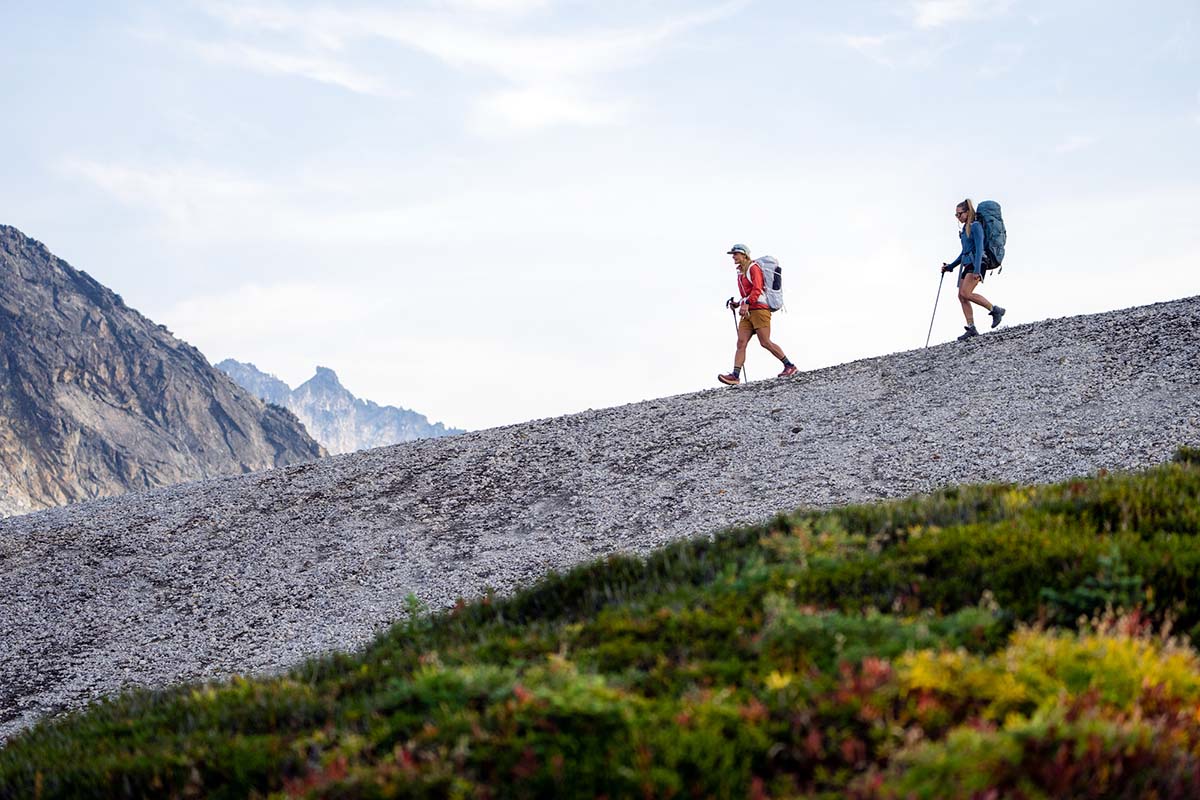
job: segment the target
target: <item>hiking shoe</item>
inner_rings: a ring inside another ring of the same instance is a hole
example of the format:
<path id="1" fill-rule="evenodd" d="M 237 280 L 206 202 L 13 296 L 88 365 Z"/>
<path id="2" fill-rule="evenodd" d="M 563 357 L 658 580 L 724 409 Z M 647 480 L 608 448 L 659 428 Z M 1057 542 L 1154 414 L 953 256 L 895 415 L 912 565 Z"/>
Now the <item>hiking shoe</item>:
<path id="1" fill-rule="evenodd" d="M 788 377 L 794 375 L 798 372 L 798 368 L 794 365 L 791 365 L 784 368 L 784 369 L 777 377 L 781 378 Z"/>
<path id="2" fill-rule="evenodd" d="M 989 312 L 992 319 L 991 328 L 995 328 L 1000 324 L 1001 320 L 1005 313 L 1005 309 L 998 306 L 993 306 L 992 310 Z"/>
<path id="3" fill-rule="evenodd" d="M 740 384 L 740 380 L 739 376 L 731 372 L 732 373 L 722 374 L 718 375 L 718 380 L 727 385 L 736 385 Z"/>
<path id="4" fill-rule="evenodd" d="M 965 333 L 956 338 L 959 341 L 963 341 L 972 337 L 979 335 L 975 325 L 970 325 L 964 327 Z"/>

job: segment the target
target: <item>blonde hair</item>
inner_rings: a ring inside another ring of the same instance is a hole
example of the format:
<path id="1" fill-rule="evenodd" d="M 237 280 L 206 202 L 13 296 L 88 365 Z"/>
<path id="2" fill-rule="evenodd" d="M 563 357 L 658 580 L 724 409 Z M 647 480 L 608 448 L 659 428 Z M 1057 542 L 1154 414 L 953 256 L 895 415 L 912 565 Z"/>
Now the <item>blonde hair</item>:
<path id="1" fill-rule="evenodd" d="M 975 208 L 970 198 L 968 198 L 958 204 L 957 208 L 965 209 L 967 217 L 963 229 L 969 232 L 972 224 L 976 218 Z"/>

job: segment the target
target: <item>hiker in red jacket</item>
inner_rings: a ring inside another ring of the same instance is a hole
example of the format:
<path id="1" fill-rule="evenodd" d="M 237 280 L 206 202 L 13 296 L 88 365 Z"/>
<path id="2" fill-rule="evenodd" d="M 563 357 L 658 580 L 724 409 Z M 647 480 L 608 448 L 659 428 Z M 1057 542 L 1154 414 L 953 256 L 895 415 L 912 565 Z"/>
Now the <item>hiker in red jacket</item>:
<path id="1" fill-rule="evenodd" d="M 736 266 L 738 274 L 737 278 L 740 300 L 731 299 L 726 303 L 730 308 L 739 309 L 740 320 L 737 330 L 737 344 L 732 373 L 718 375 L 718 380 L 727 385 L 736 385 L 740 383 L 740 377 L 746 355 L 746 348 L 752 336 L 757 335 L 760 345 L 781 361 L 785 367 L 778 377 L 788 377 L 797 373 L 798 369 L 786 356 L 781 348 L 770 340 L 771 310 L 763 295 L 763 274 L 759 265 L 751 260 L 748 248 L 743 244 L 735 244 L 729 252 Z"/>

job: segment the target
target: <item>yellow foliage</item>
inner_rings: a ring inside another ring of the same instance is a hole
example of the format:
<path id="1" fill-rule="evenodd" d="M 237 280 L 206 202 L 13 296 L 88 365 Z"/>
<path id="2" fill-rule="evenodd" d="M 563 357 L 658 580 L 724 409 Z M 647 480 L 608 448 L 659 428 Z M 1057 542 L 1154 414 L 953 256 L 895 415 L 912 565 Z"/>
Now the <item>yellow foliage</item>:
<path id="1" fill-rule="evenodd" d="M 940 651 L 922 650 L 902 656 L 899 663 L 901 682 L 906 689 L 915 690 L 930 690 L 951 693 L 957 678 L 962 672 L 968 657 L 964 650 Z"/>
<path id="2" fill-rule="evenodd" d="M 192 699 L 197 702 L 211 701 L 215 699 L 217 695 L 216 689 L 213 686 L 209 685 L 197 689 L 193 689 L 191 693 Z"/>
<path id="3" fill-rule="evenodd" d="M 1034 491 L 1032 487 L 1015 487 L 1005 492 L 1000 498 L 1000 501 L 1006 511 L 1013 514 L 1029 506 L 1033 497 Z"/>
<path id="4" fill-rule="evenodd" d="M 766 688 L 770 690 L 782 690 L 791 684 L 794 676 L 790 673 L 784 674 L 777 670 L 771 672 L 765 680 Z"/>
<path id="5" fill-rule="evenodd" d="M 1112 632 L 1092 632 L 1079 634 L 1023 628 L 1014 633 L 1007 648 L 990 656 L 975 656 L 961 650 L 940 652 L 925 650 L 904 655 L 897 661 L 897 675 L 903 692 L 933 691 L 943 695 L 986 702 L 986 716 L 1005 721 L 1006 728 L 1015 722 L 1013 712 L 1029 713 L 1094 690 L 1106 702 L 1128 711 L 1144 689 L 1157 688 L 1168 697 L 1193 702 L 1200 700 L 1200 659 L 1191 649 L 1149 637 Z"/>

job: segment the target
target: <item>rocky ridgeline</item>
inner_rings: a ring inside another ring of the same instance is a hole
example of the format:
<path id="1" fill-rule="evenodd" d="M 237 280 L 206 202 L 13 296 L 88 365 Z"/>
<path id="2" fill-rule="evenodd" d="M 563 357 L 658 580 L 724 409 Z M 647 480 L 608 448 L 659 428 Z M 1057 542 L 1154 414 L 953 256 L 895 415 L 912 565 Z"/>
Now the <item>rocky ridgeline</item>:
<path id="1" fill-rule="evenodd" d="M 420 439 L 454 435 L 464 431 L 446 427 L 441 423 L 432 423 L 423 415 L 411 410 L 390 406 L 383 406 L 356 397 L 342 385 L 333 369 L 318 366 L 314 376 L 294 389 L 277 377 L 263 372 L 252 364 L 227 359 L 215 365 L 237 383 L 260 398 L 288 409 L 300 419 L 307 431 L 332 454 L 346 453 Z"/>
<path id="2" fill-rule="evenodd" d="M 329 648 L 353 648 L 402 615 L 409 592 L 436 608 L 492 587 L 504 592 L 553 570 L 616 551 L 642 553 L 677 538 L 708 533 L 730 524 L 764 520 L 777 511 L 901 496 L 955 482 L 1005 481 L 1044 482 L 1106 469 L 1133 469 L 1167 460 L 1178 444 L 1200 445 L 1200 307 L 1191 299 L 1112 313 L 1048 321 L 993 332 L 970 341 L 887 356 L 767 381 L 379 449 L 243 476 L 170 487 L 0 521 L 0 644 L 0 735 L 131 684 L 158 686 L 182 680 L 279 669 Z"/>
<path id="3" fill-rule="evenodd" d="M 269 407 L 208 364 L 200 352 L 124 304 L 120 297 L 15 229 L 0 225 L 0 516 L 224 474 L 238 474 L 317 458 L 324 454 L 295 417 L 283 409 Z"/>

